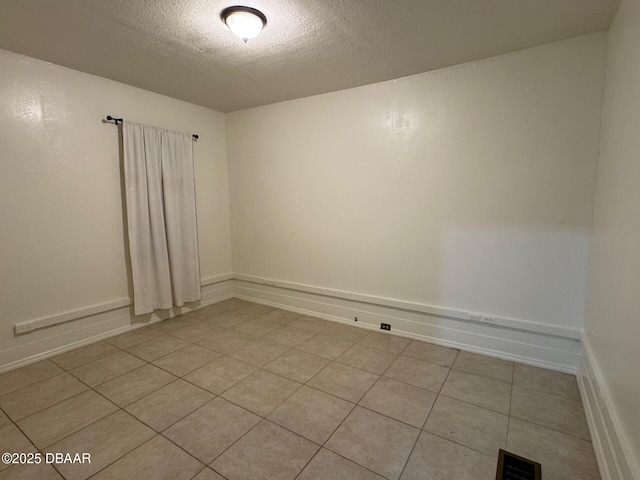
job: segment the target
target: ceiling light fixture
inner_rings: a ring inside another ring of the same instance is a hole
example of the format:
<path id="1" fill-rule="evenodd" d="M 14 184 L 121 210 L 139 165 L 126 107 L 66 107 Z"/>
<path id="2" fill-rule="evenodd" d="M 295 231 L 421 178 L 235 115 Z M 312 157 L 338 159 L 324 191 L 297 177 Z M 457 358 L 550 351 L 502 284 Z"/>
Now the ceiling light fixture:
<path id="1" fill-rule="evenodd" d="M 231 6 L 226 8 L 221 12 L 220 16 L 222 20 L 230 29 L 235 35 L 242 39 L 245 43 L 259 34 L 267 22 L 266 16 L 258 10 L 250 7 L 240 6 Z"/>

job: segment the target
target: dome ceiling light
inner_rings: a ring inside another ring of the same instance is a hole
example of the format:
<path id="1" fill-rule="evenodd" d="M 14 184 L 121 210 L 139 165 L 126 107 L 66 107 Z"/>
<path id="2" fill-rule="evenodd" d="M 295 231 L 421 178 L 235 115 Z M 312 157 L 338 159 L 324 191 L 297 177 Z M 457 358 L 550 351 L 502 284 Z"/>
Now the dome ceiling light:
<path id="1" fill-rule="evenodd" d="M 250 39 L 254 38 L 260 33 L 267 22 L 266 16 L 258 10 L 250 7 L 242 6 L 230 6 L 221 11 L 220 16 L 223 22 L 229 27 L 232 32 L 246 43 Z"/>

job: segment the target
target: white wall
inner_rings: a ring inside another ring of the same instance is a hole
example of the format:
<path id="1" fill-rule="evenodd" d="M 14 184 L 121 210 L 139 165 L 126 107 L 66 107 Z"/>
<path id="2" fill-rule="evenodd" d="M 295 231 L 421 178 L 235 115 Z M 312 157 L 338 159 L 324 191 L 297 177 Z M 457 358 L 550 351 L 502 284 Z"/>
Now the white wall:
<path id="1" fill-rule="evenodd" d="M 584 310 L 589 231 L 591 226 L 604 70 L 605 34 L 600 33 L 393 81 L 231 113 L 226 116 L 232 217 L 233 269 L 238 274 L 362 294 L 488 314 L 573 329 L 581 329 Z"/>
<path id="2" fill-rule="evenodd" d="M 62 335 L 95 324 L 91 319 L 33 332 L 16 337 L 12 331 L 15 323 L 54 315 L 128 298 L 130 285 L 127 277 L 118 131 L 114 125 L 101 123 L 108 113 L 127 119 L 199 134 L 201 138 L 194 144 L 201 272 L 203 279 L 231 273 L 229 213 L 225 118 L 222 113 L 136 88 L 6 51 L 0 49 L 0 229 L 0 360 L 8 361 L 43 348 L 53 348 L 59 343 L 81 340 L 83 333 L 71 337 Z M 61 334 L 60 342 L 46 341 Z M 22 348 L 40 342 L 42 347 Z M 100 333 L 100 328 L 92 328 L 91 335 Z"/>
<path id="3" fill-rule="evenodd" d="M 640 478 L 640 223 L 640 0 L 623 0 L 608 35 L 607 68 L 593 228 L 587 308 L 584 340 L 589 350 L 604 404 L 612 418 L 636 480 Z"/>

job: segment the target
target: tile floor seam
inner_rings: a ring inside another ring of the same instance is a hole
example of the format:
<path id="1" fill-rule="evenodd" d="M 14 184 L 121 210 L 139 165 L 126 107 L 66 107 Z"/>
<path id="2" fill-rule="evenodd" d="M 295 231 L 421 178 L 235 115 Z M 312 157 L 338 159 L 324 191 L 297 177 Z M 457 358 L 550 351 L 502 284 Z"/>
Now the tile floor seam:
<path id="1" fill-rule="evenodd" d="M 334 436 L 337 431 L 351 414 L 352 414 L 356 407 L 365 408 L 359 405 L 362 400 L 382 377 L 391 366 L 394 363 L 392 362 L 378 378 L 367 390 L 360 398 L 355 404 L 353 408 L 350 411 L 343 419 L 332 433 L 323 444 L 322 448 L 326 448 L 330 451 L 339 455 L 342 456 L 333 450 L 325 446 L 330 439 Z M 415 447 L 415 441 L 412 450 L 406 460 L 400 475 L 398 478 L 399 479 L 410 457 L 411 453 Z M 362 467 L 367 468 L 367 470 L 371 470 L 352 459 L 347 459 L 354 463 L 359 465 Z M 421 429 L 417 429 L 419 434 L 416 437 L 416 443 L 421 433 Z M 389 478 L 377 472 L 373 472 L 383 477 L 388 479 Z M 392 418 L 385 415 L 388 418 Z M 413 428 L 417 428 L 412 426 L 411 426 Z M 366 410 L 373 411 L 368 409 Z M 398 421 L 395 419 L 391 419 L 394 420 Z M 376 413 L 380 412 L 373 412 Z"/>
<path id="2" fill-rule="evenodd" d="M 370 472 L 375 475 L 387 480 L 391 480 L 382 474 L 378 473 L 363 465 L 354 460 L 350 459 L 339 453 L 325 446 L 323 446 L 316 452 L 316 456 L 322 449 L 324 449 L 348 461 L 349 462 L 354 464 Z M 304 470 L 304 468 L 296 477 L 296 479 Z"/>
<path id="3" fill-rule="evenodd" d="M 87 425 L 81 429 L 74 432 L 58 440 L 45 448 L 48 448 L 55 444 L 64 440 L 88 428 L 104 419 L 121 411 L 128 415 L 129 415 L 137 421 L 139 421 L 138 419 L 121 408 L 113 412 L 106 416 L 99 419 L 92 423 Z M 101 469 L 95 472 L 88 477 L 87 476 L 87 480 L 93 477 L 97 474 L 133 451 L 143 445 L 148 441 L 158 435 L 152 428 L 154 435 L 150 438 L 144 442 L 134 447 L 106 465 Z M 56 468 L 60 475 L 66 480 L 67 478 L 63 473 Z"/>
<path id="4" fill-rule="evenodd" d="M 70 370 L 84 366 L 90 363 L 104 358 L 119 352 L 111 352 L 104 355 L 99 356 L 81 364 L 75 365 L 69 368 L 66 368 L 59 364 L 54 360 L 58 357 L 80 349 L 89 347 L 96 344 L 101 343 L 106 343 L 110 346 L 120 351 L 126 351 L 121 348 L 111 344 L 102 339 L 82 346 L 77 347 L 60 354 L 52 356 L 47 359 L 66 372 L 70 373 Z"/>
<path id="5" fill-rule="evenodd" d="M 83 380 L 72 373 L 70 372 L 66 372 L 72 375 L 78 380 L 88 387 L 95 390 L 95 386 L 96 387 L 103 385 L 103 384 L 116 379 L 133 371 L 145 366 L 148 362 L 137 357 L 135 357 L 144 362 L 146 362 L 144 364 L 127 371 L 123 373 L 119 374 L 100 383 L 92 386 L 87 383 Z"/>
<path id="6" fill-rule="evenodd" d="M 256 428 L 261 422 L 267 419 L 261 418 L 261 420 L 259 421 L 243 434 L 230 444 L 221 452 L 210 462 L 206 465 L 217 473 L 222 474 L 215 469 L 212 464 L 227 451 L 243 438 L 250 432 Z M 249 412 L 252 413 L 254 412 Z"/>
<path id="7" fill-rule="evenodd" d="M 457 368 L 453 365 L 452 364 L 451 370 L 453 370 L 470 375 L 472 375 L 486 379 L 492 380 L 508 385 L 513 385 L 513 383 L 506 382 L 506 381 L 487 376 L 461 369 L 458 366 Z"/>
<path id="8" fill-rule="evenodd" d="M 405 473 L 408 463 L 415 450 L 419 439 L 425 432 L 429 434 L 487 457 L 492 457 L 481 451 L 463 444 L 458 441 L 447 438 L 439 434 L 425 430 L 428 421 L 433 414 L 434 408 L 440 396 L 448 398 L 507 417 L 506 443 L 505 448 L 508 447 L 510 438 L 512 433 L 512 418 L 526 425 L 530 425 L 562 435 L 574 440 L 584 442 L 591 445 L 592 439 L 587 440 L 576 435 L 523 418 L 521 416 L 512 414 L 513 408 L 513 402 L 514 386 L 521 388 L 530 388 L 534 391 L 560 399 L 567 400 L 573 403 L 580 403 L 584 409 L 584 402 L 569 396 L 547 391 L 543 388 L 531 387 L 521 383 L 516 383 L 516 368 L 511 368 L 511 382 L 479 374 L 461 369 L 455 366 L 455 362 L 462 351 L 458 349 L 456 353 L 451 366 L 447 366 L 425 361 L 418 358 L 413 359 L 433 365 L 440 366 L 448 369 L 446 375 L 437 392 L 430 390 L 405 382 L 384 376 L 388 370 L 399 357 L 403 357 L 414 358 L 404 354 L 413 342 L 419 340 L 411 339 L 398 353 L 375 346 L 363 344 L 362 343 L 371 333 L 375 333 L 375 329 L 363 329 L 370 331 L 361 338 L 350 346 L 346 351 L 356 345 L 374 349 L 380 351 L 394 354 L 394 360 L 380 374 L 339 361 L 340 356 L 333 359 L 327 359 L 319 355 L 302 351 L 297 348 L 304 342 L 309 341 L 326 334 L 326 329 L 315 332 L 312 336 L 299 343 L 292 347 L 269 340 L 265 340 L 264 337 L 269 334 L 282 328 L 286 328 L 294 320 L 288 323 L 284 323 L 275 329 L 254 337 L 247 344 L 254 342 L 264 342 L 285 347 L 288 349 L 270 360 L 264 365 L 258 367 L 254 366 L 256 370 L 247 376 L 232 385 L 219 394 L 215 393 L 203 388 L 198 385 L 183 378 L 198 369 L 213 363 L 222 356 L 230 357 L 239 362 L 228 353 L 224 353 L 197 343 L 166 332 L 161 333 L 183 341 L 185 345 L 179 349 L 169 352 L 150 362 L 116 345 L 111 344 L 108 339 L 104 339 L 89 345 L 93 345 L 102 341 L 117 350 L 104 355 L 94 358 L 87 362 L 76 365 L 68 369 L 61 366 L 51 359 L 40 360 L 43 361 L 50 361 L 62 371 L 54 375 L 23 386 L 14 392 L 9 392 L 1 397 L 4 397 L 13 393 L 19 392 L 32 386 L 60 376 L 64 373 L 69 373 L 73 378 L 78 380 L 86 389 L 70 397 L 51 404 L 37 411 L 30 414 L 19 421 L 23 420 L 39 413 L 47 409 L 71 399 L 88 391 L 93 391 L 105 399 L 111 404 L 115 403 L 95 389 L 110 381 L 132 372 L 147 365 L 150 365 L 171 375 L 175 378 L 167 384 L 161 386 L 147 393 L 141 397 L 123 406 L 115 405 L 116 410 L 108 415 L 100 418 L 42 448 L 34 447 L 36 451 L 43 452 L 54 444 L 65 440 L 83 430 L 89 428 L 96 423 L 117 413 L 121 410 L 125 413 L 144 425 L 150 427 L 154 434 L 152 439 L 161 436 L 196 460 L 201 464 L 204 463 L 171 440 L 163 435 L 163 432 L 204 406 L 213 401 L 232 388 L 249 376 L 261 371 L 267 372 L 287 380 L 292 381 L 290 378 L 275 372 L 270 371 L 265 368 L 267 364 L 283 357 L 293 352 L 297 352 L 301 353 L 325 360 L 330 360 L 328 364 L 313 375 L 305 382 L 293 381 L 300 384 L 295 390 L 264 416 L 256 414 L 248 409 L 229 400 L 224 400 L 260 418 L 258 423 L 252 427 L 246 432 L 233 442 L 214 459 L 209 465 L 222 455 L 264 420 L 290 433 L 306 440 L 319 447 L 317 451 L 313 455 L 296 475 L 297 479 L 323 448 L 342 458 L 371 472 L 377 475 L 382 475 L 326 447 L 327 442 L 334 436 L 336 432 L 353 412 L 358 407 L 406 426 L 418 430 L 418 434 L 416 439 L 403 466 L 400 476 Z M 311 381 L 332 364 L 337 364 L 344 365 L 368 374 L 377 376 L 374 382 L 356 402 L 348 401 L 352 405 L 349 411 L 338 425 L 329 435 L 322 445 L 308 438 L 272 421 L 267 417 L 287 401 L 301 389 L 303 385 L 336 399 L 345 400 L 340 397 L 308 385 Z M 177 420 L 160 432 L 158 432 L 145 422 L 125 410 L 130 405 L 155 393 L 167 386 L 175 383 L 180 379 L 198 388 L 206 391 L 212 394 L 213 398 L 191 411 L 184 414 Z M 425 392 L 435 393 L 435 398 L 423 423 L 421 428 L 407 423 L 403 421 L 360 404 L 367 395 L 378 383 L 382 377 L 391 379 L 398 382 L 418 389 Z M 442 394 L 442 390 L 453 370 L 477 377 L 493 380 L 501 383 L 510 385 L 509 404 L 508 413 L 506 414 L 462 400 Z M 88 384 L 71 372 L 73 370 L 103 359 L 119 352 L 125 352 L 141 360 L 144 364 L 135 368 L 109 379 L 99 384 L 92 386 Z M 152 363 L 193 345 L 201 347 L 220 355 L 219 357 L 206 363 L 183 375 L 176 375 L 167 370 Z M 120 460 L 127 455 L 151 440 L 149 439 L 111 462 L 102 469 L 92 475 L 92 477 L 96 475 L 101 471 Z M 22 435 L 32 444 L 30 437 L 24 433 L 12 418 L 6 415 L 10 423 L 15 426 Z M 219 327 L 220 331 L 210 337 L 212 338 L 225 332 L 232 331 L 234 327 L 228 328 Z M 219 313 L 230 313 L 234 312 L 242 315 L 246 315 L 239 309 Z M 251 317 L 255 320 L 271 312 L 264 312 L 256 316 Z M 208 468 L 213 468 L 206 466 L 198 472 L 194 475 L 194 478 Z M 337 325 L 348 325 L 344 323 L 330 321 L 333 325 L 327 328 Z M 387 333 L 385 334 L 400 338 L 407 338 L 393 333 Z M 230 351 L 230 353 L 244 346 L 246 345 L 242 345 Z M 54 470 L 64 477 L 54 465 Z M 335 339 L 341 341 L 341 336 L 336 336 Z M 195 319 L 200 323 L 204 323 L 202 319 Z M 6 413 L 4 409 L 0 408 L 0 411 Z M 305 314 L 299 314 L 298 319 Z M 162 322 L 155 322 L 152 325 L 158 324 Z M 518 365 L 518 364 L 512 361 L 513 365 Z M 550 379 L 549 384 L 554 385 Z M 148 328 L 148 325 L 140 328 Z M 151 340 L 150 339 L 139 343 Z"/>
<path id="9" fill-rule="evenodd" d="M 436 395 L 437 395 L 436 398 L 433 403 L 428 415 L 423 424 L 421 429 L 419 430 L 423 431 L 426 424 L 433 411 L 433 408 L 438 398 L 441 394 L 441 392 L 450 374 L 452 369 L 450 367 L 449 370 L 446 375 L 444 381 L 443 381 L 439 391 Z M 414 447 L 415 449 L 415 444 Z"/>
<path id="10" fill-rule="evenodd" d="M 160 434 L 165 431 L 197 410 L 206 405 L 217 398 L 218 396 L 199 387 L 199 388 L 212 395 L 213 395 L 213 398 L 203 404 L 198 406 L 181 417 L 177 420 L 166 427 L 163 430 L 159 431 L 139 417 L 132 413 L 126 410 L 126 408 L 143 399 L 152 394 L 157 392 L 163 388 L 173 384 L 182 379 L 178 377 L 176 380 L 170 383 L 165 385 L 156 391 L 144 396 L 121 409 L 128 414 L 145 425 L 158 434 Z"/>
<path id="11" fill-rule="evenodd" d="M 439 394 L 446 381 L 451 370 L 451 367 L 446 367 L 429 362 L 425 362 L 421 360 L 417 360 L 419 361 L 440 367 L 449 369 L 449 371 L 438 391 L 429 390 L 423 387 L 414 384 L 408 383 L 402 380 L 387 376 L 385 377 L 406 385 L 412 386 L 431 393 Z M 384 373 L 379 376 L 382 377 L 386 375 Z M 356 366 L 352 368 L 357 368 Z M 412 357 L 407 357 L 410 358 Z M 416 360 L 418 359 L 413 359 Z"/>
<path id="12" fill-rule="evenodd" d="M 9 417 L 10 420 L 17 425 L 17 422 L 21 422 L 31 417 L 32 416 L 42 412 L 50 408 L 65 402 L 85 393 L 89 390 L 93 390 L 89 386 L 88 388 L 69 397 L 63 399 L 57 402 L 51 404 L 39 410 L 19 419 L 14 421 Z"/>
<path id="13" fill-rule="evenodd" d="M 397 353 L 377 346 L 364 344 L 360 346 L 372 348 L 378 350 L 396 354 L 398 356 L 402 355 L 410 345 L 413 339 L 406 337 L 393 333 L 382 333 L 383 335 L 390 336 L 397 338 L 402 338 L 410 341 L 409 342 L 401 351 Z M 366 333 L 365 335 L 353 345 L 359 345 L 370 335 Z M 369 331 L 372 333 L 381 333 L 378 329 L 373 329 Z M 353 328 L 360 328 L 358 329 L 368 330 L 358 326 Z"/>
<path id="14" fill-rule="evenodd" d="M 33 415 L 41 412 L 51 407 L 59 404 L 76 396 L 86 392 L 89 389 L 93 389 L 91 387 L 69 372 L 65 371 L 55 376 L 32 384 L 19 390 L 3 395 L 0 400 L 4 397 L 11 395 L 27 388 L 29 388 L 42 382 L 50 380 L 58 376 L 63 375 L 66 373 L 71 375 L 85 386 L 88 388 L 70 396 L 62 399 L 56 402 L 49 404 L 42 408 L 16 420 L 13 420 L 9 413 L 0 407 L 0 408 L 10 420 L 14 423 L 21 421 Z"/>
<path id="15" fill-rule="evenodd" d="M 275 407 L 264 416 L 252 411 L 247 408 L 237 404 L 234 402 L 222 396 L 226 391 L 219 395 L 220 397 L 229 402 L 248 411 L 253 414 L 258 416 L 265 420 L 268 420 L 267 417 L 270 414 L 283 404 L 287 400 L 297 392 L 305 384 L 300 384 L 294 392 L 293 392 L 283 400 Z M 240 381 L 235 385 L 238 385 L 242 381 L 261 370 L 260 368 L 254 372 Z M 265 372 L 275 375 L 278 375 L 276 374 L 265 370 Z M 282 377 L 289 381 L 293 381 L 293 380 Z M 230 387 L 229 390 L 234 387 Z M 276 422 L 270 422 L 275 423 Z"/>
<path id="16" fill-rule="evenodd" d="M 106 396 L 97 390 L 91 387 L 95 392 L 100 394 L 112 403 L 123 409 L 129 406 L 139 400 L 163 388 L 170 383 L 173 383 L 173 381 L 162 385 L 155 389 L 132 401 L 126 404 L 121 406 L 117 404 Z M 133 372 L 148 365 L 156 368 L 177 378 L 175 379 L 181 378 L 177 376 L 152 364 L 147 362 L 147 364 L 136 368 L 119 376 L 115 378 L 96 386 L 97 387 L 101 386 L 110 381 L 116 379 Z"/>
<path id="17" fill-rule="evenodd" d="M 510 418 L 514 418 L 518 420 L 529 424 L 538 426 L 567 436 L 575 439 L 590 443 L 591 444 L 593 443 L 591 439 L 586 439 L 564 431 L 549 426 L 534 422 L 529 419 L 525 419 L 520 417 L 516 415 L 510 415 Z"/>
<path id="18" fill-rule="evenodd" d="M 120 410 L 124 410 L 122 408 L 115 404 L 105 397 L 105 399 L 118 408 L 110 413 L 91 422 L 79 429 L 72 432 L 60 438 L 49 444 L 42 447 L 42 450 L 44 450 L 59 442 L 92 425 L 107 417 L 116 413 Z M 96 393 L 100 395 L 99 391 L 94 393 Z M 87 393 L 86 392 L 81 393 Z M 129 412 L 124 412 L 127 413 Z"/>
<path id="19" fill-rule="evenodd" d="M 478 453 L 483 455 L 487 457 L 494 458 L 493 456 L 486 453 L 471 446 L 464 444 L 457 440 L 445 437 L 441 434 L 430 431 L 431 430 L 422 429 L 420 433 L 424 432 L 431 435 L 435 436 L 460 446 Z"/>
<path id="20" fill-rule="evenodd" d="M 511 415 L 507 414 L 506 414 L 489 408 L 474 404 L 466 400 L 462 400 L 458 398 L 447 395 L 443 393 L 438 393 L 438 397 L 442 396 L 442 397 L 450 399 L 478 408 L 503 416 L 508 417 Z"/>
<path id="21" fill-rule="evenodd" d="M 527 386 L 522 384 L 515 384 L 514 382 L 513 386 L 515 387 L 533 390 L 539 393 L 561 399 L 569 401 L 578 403 L 584 406 L 584 402 L 583 401 L 582 396 L 578 397 L 581 399 L 577 400 L 575 398 L 567 397 L 569 396 L 560 395 L 536 388 Z M 583 394 L 579 392 L 581 395 Z"/>

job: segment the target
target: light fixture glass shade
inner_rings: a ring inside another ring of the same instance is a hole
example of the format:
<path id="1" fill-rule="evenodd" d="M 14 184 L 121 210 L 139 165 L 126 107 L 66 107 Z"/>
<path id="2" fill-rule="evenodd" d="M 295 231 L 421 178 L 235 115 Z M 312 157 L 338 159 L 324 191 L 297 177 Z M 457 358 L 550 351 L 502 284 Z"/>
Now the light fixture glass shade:
<path id="1" fill-rule="evenodd" d="M 248 7 L 230 7 L 223 11 L 221 15 L 223 20 L 234 34 L 240 38 L 246 43 L 250 39 L 255 38 L 261 31 L 266 23 L 266 19 L 262 13 Z"/>

